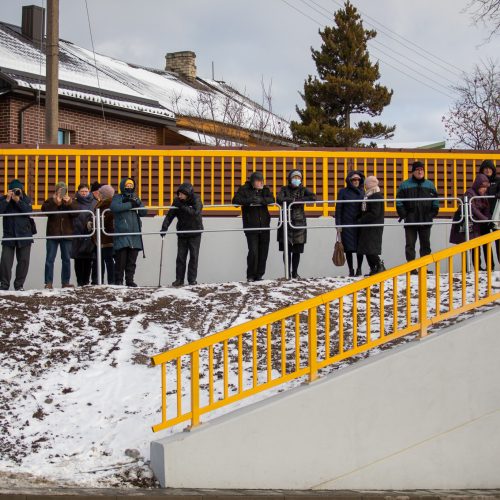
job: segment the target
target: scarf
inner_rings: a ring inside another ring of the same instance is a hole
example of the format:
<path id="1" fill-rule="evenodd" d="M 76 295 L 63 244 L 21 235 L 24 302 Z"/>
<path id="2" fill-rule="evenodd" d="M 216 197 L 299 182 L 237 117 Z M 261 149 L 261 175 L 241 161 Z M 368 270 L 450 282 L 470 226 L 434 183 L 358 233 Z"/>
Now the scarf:
<path id="1" fill-rule="evenodd" d="M 372 195 L 375 193 L 380 192 L 380 189 L 378 185 L 377 185 L 373 187 L 367 190 L 366 189 L 365 195 L 363 199 L 365 200 Z M 367 209 L 367 205 L 366 201 L 363 201 L 362 204 L 361 210 L 365 213 Z"/>

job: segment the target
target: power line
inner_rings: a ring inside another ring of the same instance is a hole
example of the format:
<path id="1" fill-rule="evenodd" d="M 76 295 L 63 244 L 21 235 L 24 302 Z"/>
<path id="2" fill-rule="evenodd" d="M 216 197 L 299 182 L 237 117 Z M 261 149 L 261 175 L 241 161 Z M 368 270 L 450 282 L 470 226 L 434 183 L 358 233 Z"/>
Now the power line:
<path id="1" fill-rule="evenodd" d="M 416 65 L 437 76 L 448 82 L 452 85 L 456 83 L 445 76 L 431 69 L 424 64 L 411 58 L 404 54 L 395 50 L 391 47 L 378 40 L 371 40 L 370 43 L 379 45 L 393 52 L 410 61 Z M 311 2 L 321 8 L 326 12 L 328 12 L 328 16 L 307 3 L 306 0 L 301 0 L 303 3 L 324 17 L 330 20 L 330 15 L 334 16 L 334 13 L 329 11 L 323 7 L 314 0 L 308 0 Z M 447 73 L 451 73 L 447 68 L 443 68 Z M 447 86 L 443 86 L 440 82 L 435 82 L 437 84 L 447 88 Z M 389 56 L 396 60 L 398 60 L 393 56 Z M 420 57 L 421 57 L 417 52 L 413 51 Z"/>
<path id="2" fill-rule="evenodd" d="M 323 27 L 325 26 L 318 21 L 302 11 L 291 4 L 286 0 L 282 0 L 284 3 L 307 18 L 315 23 L 321 25 L 319 26 Z"/>

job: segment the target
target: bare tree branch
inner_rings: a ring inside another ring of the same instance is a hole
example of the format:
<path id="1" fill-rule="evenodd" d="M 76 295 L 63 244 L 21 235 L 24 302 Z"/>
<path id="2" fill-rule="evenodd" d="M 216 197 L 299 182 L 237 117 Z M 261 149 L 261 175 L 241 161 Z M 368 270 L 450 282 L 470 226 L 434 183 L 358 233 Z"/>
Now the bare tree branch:
<path id="1" fill-rule="evenodd" d="M 500 34 L 500 0 L 470 0 L 465 9 L 465 10 L 470 12 L 474 24 L 482 24 L 486 26 L 491 25 L 492 32 L 486 37 L 488 41 L 494 36 Z"/>

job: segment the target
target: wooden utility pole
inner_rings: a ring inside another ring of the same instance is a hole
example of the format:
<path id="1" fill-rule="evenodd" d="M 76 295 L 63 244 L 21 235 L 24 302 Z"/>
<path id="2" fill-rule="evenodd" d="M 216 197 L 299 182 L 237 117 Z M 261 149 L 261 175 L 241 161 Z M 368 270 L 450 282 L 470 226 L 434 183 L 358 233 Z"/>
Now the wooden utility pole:
<path id="1" fill-rule="evenodd" d="M 45 114 L 45 139 L 47 144 L 57 144 L 58 140 L 58 125 L 59 121 L 58 114 L 58 67 L 59 53 L 58 49 L 59 33 L 59 0 L 47 0 L 47 7 L 46 69 L 46 91 Z"/>

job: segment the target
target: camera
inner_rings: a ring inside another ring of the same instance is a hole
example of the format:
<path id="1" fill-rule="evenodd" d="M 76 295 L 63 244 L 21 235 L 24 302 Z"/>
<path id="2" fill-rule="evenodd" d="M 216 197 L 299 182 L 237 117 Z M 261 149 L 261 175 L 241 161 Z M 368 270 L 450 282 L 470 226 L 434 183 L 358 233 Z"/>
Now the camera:
<path id="1" fill-rule="evenodd" d="M 13 194 L 16 196 L 21 196 L 22 194 L 22 190 L 18 188 L 14 189 L 13 190 Z"/>

